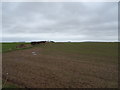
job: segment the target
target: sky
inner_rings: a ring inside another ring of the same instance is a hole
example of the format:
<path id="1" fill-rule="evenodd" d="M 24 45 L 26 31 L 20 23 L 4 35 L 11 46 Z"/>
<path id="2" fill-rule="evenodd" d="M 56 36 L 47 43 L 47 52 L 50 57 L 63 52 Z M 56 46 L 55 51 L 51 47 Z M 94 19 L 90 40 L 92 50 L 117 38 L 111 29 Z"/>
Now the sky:
<path id="1" fill-rule="evenodd" d="M 2 41 L 15 41 L 13 42 L 20 41 L 43 41 L 41 40 L 50 41 L 63 42 L 70 41 L 74 42 L 89 41 L 103 41 L 107 42 L 112 41 L 118 41 L 118 3 L 116 2 L 3 2 L 2 5 Z"/>

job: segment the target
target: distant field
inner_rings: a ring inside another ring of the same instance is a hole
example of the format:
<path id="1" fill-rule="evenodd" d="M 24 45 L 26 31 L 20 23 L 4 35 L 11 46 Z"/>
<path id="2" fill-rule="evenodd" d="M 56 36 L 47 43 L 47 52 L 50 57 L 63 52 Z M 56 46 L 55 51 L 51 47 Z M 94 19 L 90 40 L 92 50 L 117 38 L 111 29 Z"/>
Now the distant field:
<path id="1" fill-rule="evenodd" d="M 21 43 L 7 43 L 3 44 L 3 72 L 3 76 L 4 80 L 7 77 L 5 73 L 9 73 L 8 81 L 21 87 L 46 88 L 51 88 L 49 87 L 56 88 L 54 87 L 69 88 L 97 88 L 101 87 L 104 88 L 108 87 L 109 88 L 113 88 L 117 87 L 118 83 L 118 73 L 118 43 L 107 43 L 97 42 L 99 43 L 93 42 L 83 42 L 81 43 L 51 43 L 43 44 L 32 47 L 26 49 L 22 49 L 16 50 L 15 46 Z M 33 52 L 37 54 L 35 56 Z"/>
<path id="2" fill-rule="evenodd" d="M 108 61 L 104 60 L 102 61 L 109 63 L 107 62 L 111 63 L 109 62 L 113 63 L 117 63 L 117 61 L 113 60 L 119 57 L 118 56 L 118 43 L 108 43 L 102 42 L 104 43 L 100 42 L 102 43 L 97 42 L 99 43 L 87 42 L 84 42 L 80 43 L 57 43 L 53 44 L 55 43 L 48 44 L 41 46 L 40 47 L 44 48 L 44 52 L 42 52 L 42 53 L 54 55 L 69 55 L 71 54 L 73 58 L 77 56 L 78 59 L 79 57 L 80 59 L 81 55 L 89 58 L 92 57 L 93 59 L 93 56 L 100 57 L 106 57 L 115 58 L 113 59 Z M 100 61 L 101 63 L 101 60 Z"/>
<path id="3" fill-rule="evenodd" d="M 28 43 L 2 43 L 2 51 L 3 53 L 6 52 L 17 50 L 16 46 L 20 45 L 21 44 L 30 44 Z"/>

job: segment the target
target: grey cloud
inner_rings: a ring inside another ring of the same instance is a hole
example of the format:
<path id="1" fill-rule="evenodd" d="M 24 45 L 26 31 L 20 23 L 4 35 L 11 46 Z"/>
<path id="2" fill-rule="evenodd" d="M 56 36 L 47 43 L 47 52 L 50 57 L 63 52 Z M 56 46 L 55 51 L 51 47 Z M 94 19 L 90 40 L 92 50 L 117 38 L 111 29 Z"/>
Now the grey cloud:
<path id="1" fill-rule="evenodd" d="M 20 40 L 27 40 L 29 41 L 33 39 L 45 40 L 49 40 L 64 41 L 71 40 L 75 41 L 90 40 L 95 40 L 112 41 L 116 41 L 118 36 L 117 35 L 118 32 L 117 27 L 117 23 L 118 15 L 117 10 L 118 8 L 117 3 L 113 2 L 93 3 L 76 3 L 70 2 L 58 3 L 54 3 L 32 2 L 14 3 L 6 2 L 8 3 L 3 3 L 2 10 L 3 8 L 3 22 L 2 20 L 3 26 L 3 40 L 7 41 L 11 40 L 15 41 Z M 21 34 L 21 36 L 14 36 L 14 34 Z M 31 39 L 30 35 L 34 35 Z"/>

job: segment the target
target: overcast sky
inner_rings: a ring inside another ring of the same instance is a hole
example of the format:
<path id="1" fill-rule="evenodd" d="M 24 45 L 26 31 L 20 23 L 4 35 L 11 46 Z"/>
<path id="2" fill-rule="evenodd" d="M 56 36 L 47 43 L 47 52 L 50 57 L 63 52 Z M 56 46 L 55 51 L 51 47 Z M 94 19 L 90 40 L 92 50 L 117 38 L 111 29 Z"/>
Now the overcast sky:
<path id="1" fill-rule="evenodd" d="M 2 37 L 3 41 L 28 41 L 43 40 L 64 41 L 72 41 L 76 42 L 83 41 L 117 41 L 118 39 L 118 3 L 116 2 L 74 2 L 76 3 L 70 2 L 56 2 L 58 3 L 52 2 L 6 2 L 2 3 Z"/>

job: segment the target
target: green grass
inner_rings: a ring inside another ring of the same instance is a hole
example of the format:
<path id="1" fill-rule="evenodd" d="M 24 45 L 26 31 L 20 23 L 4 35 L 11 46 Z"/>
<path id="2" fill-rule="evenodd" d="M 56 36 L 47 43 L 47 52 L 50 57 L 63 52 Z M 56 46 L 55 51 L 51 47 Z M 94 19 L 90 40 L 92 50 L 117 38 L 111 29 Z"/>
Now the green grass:
<path id="1" fill-rule="evenodd" d="M 7 84 L 2 88 L 17 88 L 19 87 L 13 84 Z"/>
<path id="2" fill-rule="evenodd" d="M 2 53 L 7 52 L 14 51 L 14 50 L 27 49 L 25 48 L 21 48 L 19 49 L 15 47 L 21 44 L 30 44 L 28 43 L 2 43 Z M 29 48 L 31 47 L 26 47 Z"/>
<path id="3" fill-rule="evenodd" d="M 4 90 L 8 88 L 17 88 L 19 87 L 14 84 L 7 81 L 5 84 L 5 80 L 2 81 L 2 86 L 3 90 Z"/>

